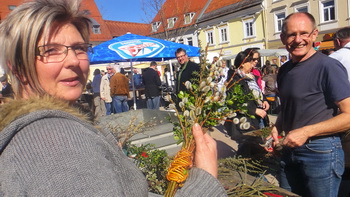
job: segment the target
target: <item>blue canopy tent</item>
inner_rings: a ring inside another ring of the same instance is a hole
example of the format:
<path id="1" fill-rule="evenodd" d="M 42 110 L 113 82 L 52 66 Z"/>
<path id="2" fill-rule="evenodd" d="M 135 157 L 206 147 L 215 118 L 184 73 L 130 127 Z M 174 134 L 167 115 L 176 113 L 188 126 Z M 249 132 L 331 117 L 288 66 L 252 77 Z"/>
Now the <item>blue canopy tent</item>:
<path id="1" fill-rule="evenodd" d="M 182 44 L 172 42 L 154 38 L 132 34 L 129 33 L 124 35 L 105 42 L 98 45 L 93 48 L 93 52 L 89 53 L 90 64 L 96 64 L 118 62 L 129 62 L 132 70 L 132 62 L 139 61 L 161 61 L 168 60 L 176 58 L 175 51 L 179 48 L 185 49 L 189 57 L 196 57 L 200 56 L 200 48 Z M 133 80 L 133 76 L 132 79 L 133 92 L 135 96 L 135 90 Z M 136 99 L 134 95 L 134 109 L 136 109 Z"/>

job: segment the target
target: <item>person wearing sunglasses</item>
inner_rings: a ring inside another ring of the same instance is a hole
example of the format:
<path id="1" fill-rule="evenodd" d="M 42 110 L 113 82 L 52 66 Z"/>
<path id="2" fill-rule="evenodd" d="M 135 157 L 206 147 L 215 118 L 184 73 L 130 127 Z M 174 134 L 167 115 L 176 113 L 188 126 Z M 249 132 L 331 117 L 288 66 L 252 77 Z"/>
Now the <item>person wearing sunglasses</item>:
<path id="1" fill-rule="evenodd" d="M 14 99 L 0 106 L 0 196 L 148 196 L 148 185 L 143 174 L 123 152 L 119 146 L 117 141 L 109 130 L 95 127 L 93 123 L 80 110 L 76 102 L 81 95 L 86 84 L 89 71 L 89 61 L 87 53 L 92 49 L 89 43 L 90 20 L 79 11 L 80 1 L 76 0 L 36 0 L 27 2 L 14 9 L 0 25 L 0 64 L 6 71 L 13 83 Z M 226 196 L 226 192 L 217 179 L 217 155 L 215 141 L 207 134 L 203 134 L 201 127 L 197 125 L 192 129 L 197 146 L 195 157 L 195 166 L 189 171 L 190 177 L 176 195 L 181 196 Z"/>
<path id="2" fill-rule="evenodd" d="M 281 101 L 281 109 L 270 137 L 274 137 L 273 148 L 280 142 L 283 146 L 282 155 L 280 163 L 281 168 L 280 177 L 280 186 L 301 196 L 322 197 L 337 197 L 341 178 L 344 171 L 344 154 L 341 143 L 340 134 L 350 128 L 350 84 L 347 77 L 346 70 L 340 62 L 314 50 L 313 45 L 318 35 L 318 31 L 314 16 L 308 13 L 301 12 L 291 14 L 285 18 L 280 36 L 282 42 L 291 55 L 291 59 L 280 68 L 277 78 L 278 93 Z M 279 142 L 277 134 L 284 131 L 286 135 L 283 141 Z"/>
<path id="3" fill-rule="evenodd" d="M 254 55 L 248 50 L 244 51 L 240 51 L 235 58 L 234 63 L 235 68 L 231 68 L 228 72 L 227 78 L 228 88 L 235 84 L 241 87 L 243 93 L 247 95 L 252 94 L 253 98 L 248 100 L 246 103 L 246 113 L 242 112 L 237 112 L 236 117 L 230 118 L 224 124 L 227 131 L 230 136 L 234 140 L 239 144 L 237 154 L 246 157 L 251 157 L 252 155 L 259 154 L 266 151 L 259 146 L 259 139 L 255 137 L 245 136 L 242 134 L 253 130 L 257 130 L 265 127 L 263 120 L 268 114 L 264 108 L 264 103 L 267 102 L 261 90 L 256 82 L 255 76 L 251 72 L 254 66 Z M 228 94 L 233 94 L 236 88 L 231 88 L 228 90 Z"/>

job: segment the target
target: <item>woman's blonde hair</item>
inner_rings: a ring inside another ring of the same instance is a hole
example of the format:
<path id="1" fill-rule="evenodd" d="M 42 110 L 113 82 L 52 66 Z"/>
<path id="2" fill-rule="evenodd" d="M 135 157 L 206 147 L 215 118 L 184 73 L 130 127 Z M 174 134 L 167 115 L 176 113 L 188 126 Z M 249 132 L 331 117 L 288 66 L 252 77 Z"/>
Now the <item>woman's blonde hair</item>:
<path id="1" fill-rule="evenodd" d="M 41 96 L 46 94 L 46 93 L 41 86 L 37 77 L 35 62 L 37 54 L 38 43 L 42 36 L 49 35 L 43 39 L 49 40 L 62 26 L 69 23 L 74 25 L 80 33 L 85 42 L 89 42 L 90 20 L 79 11 L 80 5 L 80 0 L 35 0 L 23 4 L 14 9 L 0 25 L 0 64 L 11 79 L 13 88 L 16 98 L 21 98 L 24 94 L 24 85 L 29 85 L 31 93 Z"/>

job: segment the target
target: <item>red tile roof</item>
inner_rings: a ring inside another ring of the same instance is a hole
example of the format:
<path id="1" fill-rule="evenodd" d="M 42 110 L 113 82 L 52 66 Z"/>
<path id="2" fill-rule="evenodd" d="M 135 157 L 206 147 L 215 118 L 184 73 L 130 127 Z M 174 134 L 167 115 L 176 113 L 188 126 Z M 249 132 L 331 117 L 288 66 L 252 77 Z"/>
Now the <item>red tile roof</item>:
<path id="1" fill-rule="evenodd" d="M 212 0 L 210 4 L 207 9 L 206 9 L 204 13 L 207 13 L 221 8 L 226 6 L 242 1 L 240 0 Z"/>
<path id="2" fill-rule="evenodd" d="M 129 32 L 133 34 L 141 35 L 146 36 L 150 34 L 151 32 L 151 27 L 149 24 L 139 23 L 125 22 L 119 21 L 115 21 L 105 20 L 105 23 L 109 29 L 110 33 L 111 33 L 112 37 L 116 37 L 121 36 Z"/>
<path id="3" fill-rule="evenodd" d="M 166 0 L 161 9 L 155 17 L 152 22 L 162 22 L 157 32 L 154 33 L 157 33 L 165 31 L 164 30 L 163 26 L 167 28 L 167 19 L 174 17 L 177 17 L 177 20 L 175 24 L 173 29 L 175 29 L 195 24 L 196 20 L 200 14 L 202 10 L 208 1 L 209 0 Z M 195 13 L 191 23 L 187 24 L 184 24 L 184 16 L 186 13 L 190 13 L 193 12 Z"/>
<path id="4" fill-rule="evenodd" d="M 22 4 L 23 0 L 1 0 L 0 7 L 0 22 L 6 18 L 6 16 L 12 11 L 9 8 L 10 5 L 18 6 L 18 5 Z"/>
<path id="5" fill-rule="evenodd" d="M 112 36 L 109 30 L 109 29 L 105 23 L 99 10 L 98 9 L 97 5 L 95 4 L 94 0 L 82 0 L 82 5 L 81 9 L 84 10 L 89 10 L 91 14 L 88 16 L 94 19 L 100 24 L 100 28 L 101 34 L 97 34 L 91 33 L 90 36 L 90 41 L 95 42 L 101 42 L 109 40 L 113 37 Z"/>
<path id="6" fill-rule="evenodd" d="M 101 34 L 95 34 L 91 33 L 90 40 L 92 42 L 101 42 L 106 41 L 112 39 L 112 36 L 99 11 L 97 6 L 94 1 L 95 0 L 82 0 L 82 5 L 81 9 L 84 10 L 89 10 L 89 17 L 93 18 L 96 22 L 100 24 L 100 28 Z M 2 21 L 11 11 L 9 8 L 10 5 L 14 5 L 17 6 L 21 4 L 27 0 L 1 0 L 0 7 L 0 16 Z"/>

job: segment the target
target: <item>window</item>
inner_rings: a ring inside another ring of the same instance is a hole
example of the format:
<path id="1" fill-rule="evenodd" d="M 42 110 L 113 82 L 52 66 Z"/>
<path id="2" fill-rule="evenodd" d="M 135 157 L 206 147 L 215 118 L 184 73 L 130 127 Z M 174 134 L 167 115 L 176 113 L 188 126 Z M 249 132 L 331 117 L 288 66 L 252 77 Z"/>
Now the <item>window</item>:
<path id="1" fill-rule="evenodd" d="M 213 31 L 207 31 L 206 35 L 207 37 L 207 42 L 209 45 L 213 45 L 214 43 Z"/>
<path id="2" fill-rule="evenodd" d="M 155 22 L 153 23 L 152 24 L 152 32 L 157 32 L 159 27 L 161 23 L 162 22 Z"/>
<path id="3" fill-rule="evenodd" d="M 228 42 L 228 33 L 227 26 L 219 28 L 220 42 L 221 43 Z"/>
<path id="4" fill-rule="evenodd" d="M 83 10 L 83 14 L 86 15 L 91 15 L 91 14 L 90 10 Z"/>
<path id="5" fill-rule="evenodd" d="M 184 44 L 184 42 L 183 38 L 181 38 L 177 41 L 179 42 L 177 43 Z"/>
<path id="6" fill-rule="evenodd" d="M 17 7 L 15 5 L 8 5 L 9 10 L 13 10 Z"/>
<path id="7" fill-rule="evenodd" d="M 191 23 L 193 18 L 195 14 L 196 13 L 191 12 L 193 13 L 186 13 L 184 16 L 184 24 L 190 24 Z"/>
<path id="8" fill-rule="evenodd" d="M 245 20 L 244 23 L 244 37 L 250 37 L 254 36 L 254 21 L 252 20 Z"/>
<path id="9" fill-rule="evenodd" d="M 322 22 L 326 22 L 330 21 L 335 20 L 335 5 L 333 0 L 329 1 L 327 1 L 321 2 L 321 6 L 322 10 L 321 10 L 323 14 L 321 14 L 321 18 Z"/>
<path id="10" fill-rule="evenodd" d="M 95 34 L 101 34 L 100 25 L 94 18 L 89 18 L 92 24 L 92 33 Z"/>
<path id="11" fill-rule="evenodd" d="M 192 37 L 188 37 L 187 40 L 188 45 L 193 46 L 193 42 Z"/>
<path id="12" fill-rule="evenodd" d="M 243 26 L 244 34 L 244 38 L 247 38 L 255 36 L 255 26 L 254 22 L 255 18 L 249 17 L 244 19 L 243 20 Z"/>
<path id="13" fill-rule="evenodd" d="M 93 34 L 101 34 L 100 27 L 100 25 L 93 25 L 92 30 Z"/>
<path id="14" fill-rule="evenodd" d="M 167 19 L 168 25 L 167 29 L 168 27 L 168 29 L 173 28 L 177 20 L 177 19 L 178 18 L 175 17 Z"/>
<path id="15" fill-rule="evenodd" d="M 296 8 L 296 12 L 308 12 L 308 7 L 306 6 L 304 7 L 302 7 Z"/>
<path id="16" fill-rule="evenodd" d="M 284 10 L 283 12 L 275 13 L 275 32 L 280 32 L 282 31 L 282 27 L 283 21 L 284 20 L 286 16 Z"/>

